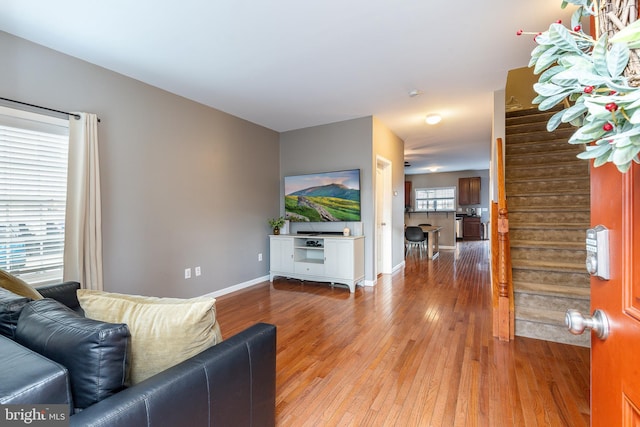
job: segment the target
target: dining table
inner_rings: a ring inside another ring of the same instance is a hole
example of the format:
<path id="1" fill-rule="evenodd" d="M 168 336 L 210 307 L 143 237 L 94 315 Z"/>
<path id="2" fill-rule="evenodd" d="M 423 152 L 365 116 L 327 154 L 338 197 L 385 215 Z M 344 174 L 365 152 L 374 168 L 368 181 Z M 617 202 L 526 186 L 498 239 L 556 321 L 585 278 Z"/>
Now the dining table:
<path id="1" fill-rule="evenodd" d="M 429 259 L 434 259 L 439 256 L 439 235 L 442 228 L 441 226 L 421 225 L 421 228 L 425 234 L 425 237 L 427 237 L 427 254 Z"/>

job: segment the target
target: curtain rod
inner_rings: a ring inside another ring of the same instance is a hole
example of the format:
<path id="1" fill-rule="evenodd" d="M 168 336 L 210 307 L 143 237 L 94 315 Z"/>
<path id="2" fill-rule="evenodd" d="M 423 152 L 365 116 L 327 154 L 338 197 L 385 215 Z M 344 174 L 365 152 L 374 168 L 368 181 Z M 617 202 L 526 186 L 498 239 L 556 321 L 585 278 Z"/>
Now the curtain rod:
<path id="1" fill-rule="evenodd" d="M 35 108 L 53 112 L 66 115 L 72 117 L 76 119 L 80 119 L 81 117 L 80 115 L 59 110 L 53 109 L 24 102 L 10 99 L 2 97 L 0 97 L 0 100 L 6 101 Z M 100 120 L 98 117 L 97 121 L 100 122 Z"/>

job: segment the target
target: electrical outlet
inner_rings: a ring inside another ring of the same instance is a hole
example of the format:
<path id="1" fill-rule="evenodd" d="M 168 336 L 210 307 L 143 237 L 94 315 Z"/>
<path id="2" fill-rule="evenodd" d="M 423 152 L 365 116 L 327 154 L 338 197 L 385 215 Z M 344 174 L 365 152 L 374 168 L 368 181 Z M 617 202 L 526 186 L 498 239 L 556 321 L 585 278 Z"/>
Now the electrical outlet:
<path id="1" fill-rule="evenodd" d="M 261 262 L 262 260 L 262 253 L 259 253 L 258 256 L 258 261 Z"/>
<path id="2" fill-rule="evenodd" d="M 186 268 L 184 271 L 184 275 L 185 279 L 190 279 L 191 277 L 191 268 Z"/>
<path id="3" fill-rule="evenodd" d="M 201 276 L 201 268 L 200 266 L 196 266 L 195 269 L 195 274 L 196 278 L 197 276 Z"/>

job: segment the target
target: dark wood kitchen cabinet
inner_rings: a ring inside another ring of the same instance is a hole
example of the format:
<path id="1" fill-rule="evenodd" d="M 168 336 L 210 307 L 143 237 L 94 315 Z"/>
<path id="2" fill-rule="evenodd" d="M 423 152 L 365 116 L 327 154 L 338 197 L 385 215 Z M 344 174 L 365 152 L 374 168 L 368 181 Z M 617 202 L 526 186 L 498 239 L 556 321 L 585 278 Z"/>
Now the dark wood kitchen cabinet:
<path id="1" fill-rule="evenodd" d="M 480 199 L 481 177 L 469 177 L 467 178 L 459 178 L 458 189 L 458 205 L 477 205 L 481 203 Z"/>
<path id="2" fill-rule="evenodd" d="M 479 217 L 464 216 L 463 221 L 463 240 L 482 240 L 482 225 Z"/>
<path id="3" fill-rule="evenodd" d="M 412 182 L 410 181 L 405 181 L 405 210 L 409 210 L 411 206 L 411 194 Z"/>

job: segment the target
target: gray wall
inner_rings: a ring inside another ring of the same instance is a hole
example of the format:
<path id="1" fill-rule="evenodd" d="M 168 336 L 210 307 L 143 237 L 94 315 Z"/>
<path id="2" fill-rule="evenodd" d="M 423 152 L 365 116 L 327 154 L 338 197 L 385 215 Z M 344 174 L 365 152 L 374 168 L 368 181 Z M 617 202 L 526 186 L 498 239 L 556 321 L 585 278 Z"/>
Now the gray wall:
<path id="1" fill-rule="evenodd" d="M 268 273 L 268 218 L 279 214 L 279 136 L 276 132 L 43 47 L 0 32 L 0 53 L 3 59 L 0 69 L 0 93 L 4 97 L 67 111 L 96 112 L 102 121 L 99 125 L 100 162 L 102 177 L 103 248 L 105 289 L 109 291 L 161 296 L 188 297 L 212 292 L 264 278 Z M 184 268 L 202 266 L 202 276 L 184 280 Z M 258 252 L 264 255 L 262 262 L 258 262 Z"/>
<path id="2" fill-rule="evenodd" d="M 489 197 L 491 201 L 497 201 L 498 197 L 497 193 L 498 191 L 497 166 L 497 139 L 500 138 L 502 142 L 503 152 L 504 154 L 504 146 L 506 139 L 506 123 L 505 90 L 494 91 L 494 103 L 492 127 L 491 162 L 490 160 L 490 182 L 491 184 Z"/>
<path id="3" fill-rule="evenodd" d="M 399 190 L 402 196 L 403 178 L 398 172 L 402 161 L 403 143 L 380 124 L 375 122 L 374 118 L 370 116 L 346 121 L 285 132 L 280 135 L 281 194 L 284 195 L 283 176 L 357 168 L 361 169 L 361 216 L 362 230 L 365 237 L 365 280 L 370 283 L 376 280 L 374 259 L 375 247 L 374 216 L 374 192 L 376 157 L 374 153 L 374 138 L 375 148 L 383 156 L 393 162 L 393 188 Z M 318 231 L 341 231 L 346 225 L 353 229 L 353 224 L 341 222 L 335 223 L 291 224 L 291 230 L 294 234 L 301 227 Z M 402 224 L 402 213 L 403 197 L 394 197 L 394 213 L 401 213 L 393 219 L 395 229 Z M 393 262 L 395 266 L 403 256 L 402 245 L 403 240 L 398 240 L 394 232 Z M 281 196 L 281 212 L 284 212 L 284 202 Z"/>

